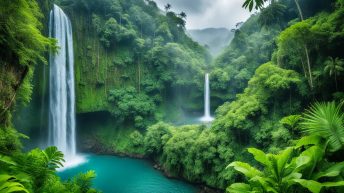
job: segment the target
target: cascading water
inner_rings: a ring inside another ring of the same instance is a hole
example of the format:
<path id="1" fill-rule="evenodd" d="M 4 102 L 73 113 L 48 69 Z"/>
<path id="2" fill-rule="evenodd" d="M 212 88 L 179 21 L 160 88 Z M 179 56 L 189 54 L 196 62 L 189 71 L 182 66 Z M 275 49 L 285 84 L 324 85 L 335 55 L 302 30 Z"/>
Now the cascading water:
<path id="1" fill-rule="evenodd" d="M 49 144 L 58 147 L 58 149 L 64 153 L 66 162 L 66 166 L 75 164 L 80 161 L 80 157 L 76 156 L 75 111 L 75 98 L 74 75 L 74 62 L 73 43 L 71 23 L 69 19 L 62 9 L 55 4 L 53 9 L 50 13 L 49 35 L 57 40 L 57 45 L 59 48 L 57 53 L 50 53 L 49 86 Z"/>
<path id="2" fill-rule="evenodd" d="M 200 120 L 203 122 L 210 122 L 214 120 L 214 119 L 210 114 L 210 92 L 209 79 L 209 75 L 207 72 L 205 75 L 204 93 L 204 115 Z"/>

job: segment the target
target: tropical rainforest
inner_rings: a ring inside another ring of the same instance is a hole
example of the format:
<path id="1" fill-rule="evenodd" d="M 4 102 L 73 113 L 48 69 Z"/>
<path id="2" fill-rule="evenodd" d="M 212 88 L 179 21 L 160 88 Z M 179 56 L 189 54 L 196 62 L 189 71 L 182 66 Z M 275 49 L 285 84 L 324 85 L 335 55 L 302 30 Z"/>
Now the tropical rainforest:
<path id="1" fill-rule="evenodd" d="M 94 182 L 103 174 L 93 167 L 66 178 L 62 176 L 63 170 L 75 156 L 84 154 L 117 156 L 144 159 L 169 178 L 177 179 L 196 187 L 192 192 L 265 193 L 344 193 L 344 0 L 242 0 L 236 8 L 251 11 L 251 15 L 245 22 L 239 22 L 232 30 L 234 37 L 218 55 L 212 55 L 207 45 L 195 41 L 186 30 L 187 12 L 176 13 L 173 9 L 173 0 L 162 8 L 152 0 L 0 0 L 0 193 L 22 192 L 31 193 L 78 193 L 107 192 Z M 214 116 L 214 121 L 190 120 L 202 115 L 204 108 L 209 108 Z M 165 188 L 160 191 L 156 189 L 132 191 L 157 193 L 180 192 L 184 190 Z M 114 189 L 109 192 L 132 193 Z M 111 184 L 112 177 L 108 176 L 108 181 L 102 183 Z M 129 186 L 139 186 L 134 182 Z"/>

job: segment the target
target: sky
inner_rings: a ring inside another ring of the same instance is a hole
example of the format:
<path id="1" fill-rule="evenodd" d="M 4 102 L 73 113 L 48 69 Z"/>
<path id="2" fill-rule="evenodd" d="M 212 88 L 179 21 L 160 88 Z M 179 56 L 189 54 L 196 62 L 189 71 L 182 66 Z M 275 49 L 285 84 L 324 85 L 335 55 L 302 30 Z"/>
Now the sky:
<path id="1" fill-rule="evenodd" d="M 225 27 L 229 29 L 234 28 L 235 24 L 239 22 L 247 20 L 250 15 L 249 11 L 241 7 L 244 1 L 245 0 L 154 0 L 162 10 L 164 10 L 164 6 L 168 3 L 172 5 L 172 11 L 179 13 L 183 10 L 187 15 L 187 20 L 186 29 L 202 29 L 212 27 Z"/>

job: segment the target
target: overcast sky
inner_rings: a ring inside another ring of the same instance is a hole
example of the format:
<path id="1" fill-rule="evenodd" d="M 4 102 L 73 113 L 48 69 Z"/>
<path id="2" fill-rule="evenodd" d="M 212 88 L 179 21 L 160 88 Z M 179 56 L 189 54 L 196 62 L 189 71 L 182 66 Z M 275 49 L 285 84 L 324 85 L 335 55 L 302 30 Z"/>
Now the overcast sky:
<path id="1" fill-rule="evenodd" d="M 168 3 L 172 5 L 172 11 L 179 13 L 183 10 L 187 15 L 187 29 L 201 29 L 211 27 L 225 27 L 231 30 L 235 25 L 235 24 L 241 21 L 245 21 L 251 14 L 246 10 L 241 7 L 244 0 L 155 0 L 160 8 L 164 11 L 164 6 Z"/>

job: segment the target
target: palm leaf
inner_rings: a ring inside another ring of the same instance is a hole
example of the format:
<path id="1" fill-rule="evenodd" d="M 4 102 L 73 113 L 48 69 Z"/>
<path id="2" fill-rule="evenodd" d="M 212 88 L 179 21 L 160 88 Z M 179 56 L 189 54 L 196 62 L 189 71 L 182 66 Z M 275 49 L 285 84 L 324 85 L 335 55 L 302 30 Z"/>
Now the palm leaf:
<path id="1" fill-rule="evenodd" d="M 328 103 L 316 103 L 304 114 L 303 121 L 301 124 L 304 127 L 302 128 L 304 132 L 310 135 L 316 135 L 320 136 L 324 138 L 328 141 L 329 147 L 331 152 L 334 152 L 340 149 L 344 146 L 344 128 L 343 123 L 344 115 L 341 111 L 342 105 L 337 105 L 333 102 Z"/>
<path id="2" fill-rule="evenodd" d="M 58 169 L 56 168 L 63 167 L 63 163 L 65 160 L 63 158 L 63 153 L 56 148 L 58 147 L 52 146 L 47 148 L 43 151 L 42 152 L 44 156 L 46 164 L 50 170 L 56 171 L 54 170 Z"/>
<path id="3" fill-rule="evenodd" d="M 2 174 L 1 176 L 0 174 L 0 193 L 7 193 L 18 192 L 16 193 L 22 192 L 29 193 L 29 191 L 19 182 L 18 181 L 14 176 L 11 176 L 6 174 Z"/>

